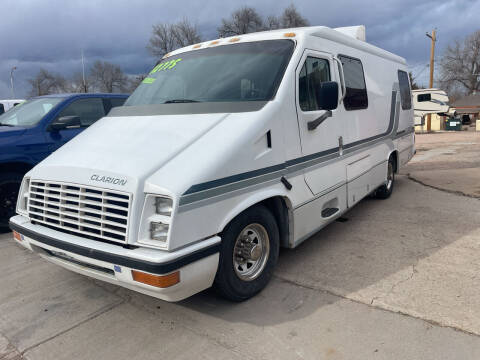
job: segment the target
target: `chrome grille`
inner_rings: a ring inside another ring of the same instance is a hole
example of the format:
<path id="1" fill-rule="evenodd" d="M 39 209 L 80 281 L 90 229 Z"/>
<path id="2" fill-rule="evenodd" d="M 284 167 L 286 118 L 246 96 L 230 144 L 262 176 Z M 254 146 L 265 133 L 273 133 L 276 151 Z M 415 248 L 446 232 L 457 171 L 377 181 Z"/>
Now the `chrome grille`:
<path id="1" fill-rule="evenodd" d="M 36 180 L 31 180 L 29 190 L 28 212 L 30 219 L 34 222 L 41 223 L 60 231 L 89 237 L 94 239 L 125 243 L 127 242 L 129 212 L 131 201 L 131 194 L 74 184 Z"/>

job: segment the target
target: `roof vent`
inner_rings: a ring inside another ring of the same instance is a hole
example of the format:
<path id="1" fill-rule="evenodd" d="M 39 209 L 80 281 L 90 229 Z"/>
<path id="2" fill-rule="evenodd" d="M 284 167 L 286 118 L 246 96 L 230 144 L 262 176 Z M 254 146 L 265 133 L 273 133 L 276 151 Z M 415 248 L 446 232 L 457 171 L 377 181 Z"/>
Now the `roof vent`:
<path id="1" fill-rule="evenodd" d="M 342 33 L 346 35 L 362 41 L 366 41 L 366 35 L 365 26 L 363 25 L 358 25 L 360 26 L 356 26 L 344 27 L 334 28 L 334 31 L 335 30 Z"/>

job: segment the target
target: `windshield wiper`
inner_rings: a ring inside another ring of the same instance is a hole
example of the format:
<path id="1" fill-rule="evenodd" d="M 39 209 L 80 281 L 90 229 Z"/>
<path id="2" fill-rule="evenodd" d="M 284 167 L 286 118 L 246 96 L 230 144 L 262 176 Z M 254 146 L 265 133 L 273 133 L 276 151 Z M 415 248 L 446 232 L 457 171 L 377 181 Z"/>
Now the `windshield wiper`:
<path id="1" fill-rule="evenodd" d="M 175 103 L 193 103 L 198 102 L 200 101 L 189 99 L 171 99 L 173 100 L 168 100 L 164 102 L 164 104 Z"/>
<path id="2" fill-rule="evenodd" d="M 15 125 L 3 123 L 0 123 L 0 126 L 5 126 L 14 127 Z"/>

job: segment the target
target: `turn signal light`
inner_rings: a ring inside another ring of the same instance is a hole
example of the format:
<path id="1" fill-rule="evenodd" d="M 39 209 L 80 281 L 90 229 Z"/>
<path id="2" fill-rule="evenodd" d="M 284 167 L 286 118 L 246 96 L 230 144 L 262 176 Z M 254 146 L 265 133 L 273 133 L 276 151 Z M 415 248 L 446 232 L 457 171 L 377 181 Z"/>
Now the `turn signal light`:
<path id="1" fill-rule="evenodd" d="M 289 33 L 284 33 L 284 37 L 295 37 L 296 35 L 295 33 L 291 32 Z"/>
<path id="2" fill-rule="evenodd" d="M 13 236 L 15 240 L 16 238 L 16 240 L 21 242 L 22 241 L 21 236 L 18 232 L 14 231 L 13 232 Z"/>
<path id="3" fill-rule="evenodd" d="M 133 280 L 139 282 L 160 288 L 165 288 L 170 287 L 180 282 L 180 273 L 179 271 L 166 275 L 155 275 L 142 272 L 134 270 L 132 270 L 132 276 Z"/>

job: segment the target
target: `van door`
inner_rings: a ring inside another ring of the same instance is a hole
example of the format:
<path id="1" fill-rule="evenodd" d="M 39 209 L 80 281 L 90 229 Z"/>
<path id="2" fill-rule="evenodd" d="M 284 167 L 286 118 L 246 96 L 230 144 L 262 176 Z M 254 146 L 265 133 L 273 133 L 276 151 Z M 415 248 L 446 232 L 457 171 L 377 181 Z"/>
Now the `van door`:
<path id="1" fill-rule="evenodd" d="M 318 108 L 315 93 L 320 83 L 327 81 L 337 81 L 341 89 L 336 63 L 332 55 L 328 53 L 315 51 L 306 49 L 297 69 L 297 111 L 303 157 L 305 180 L 312 193 L 316 197 L 335 189 L 345 184 L 346 177 L 345 166 L 339 160 L 343 129 L 343 123 L 337 115 L 337 110 L 333 110 L 331 116 L 326 118 L 319 126 L 314 129 L 309 128 L 308 124 L 327 112 Z"/>

